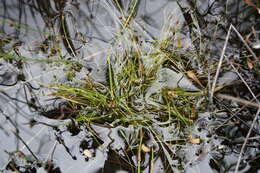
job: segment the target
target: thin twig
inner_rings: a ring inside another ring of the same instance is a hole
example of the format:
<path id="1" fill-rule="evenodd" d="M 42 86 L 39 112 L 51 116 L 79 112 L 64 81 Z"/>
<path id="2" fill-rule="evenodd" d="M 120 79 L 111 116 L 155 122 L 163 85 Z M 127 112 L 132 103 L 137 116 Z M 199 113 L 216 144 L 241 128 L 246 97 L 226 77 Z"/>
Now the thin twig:
<path id="1" fill-rule="evenodd" d="M 248 50 L 252 55 L 254 58 L 254 60 L 258 60 L 257 56 L 255 54 L 247 43 L 241 35 L 233 25 L 231 25 L 231 27 L 236 33 L 240 39 L 244 44 Z"/>
<path id="2" fill-rule="evenodd" d="M 35 159 L 37 162 L 38 160 L 38 158 L 37 157 L 26 143 L 16 132 L 12 131 L 12 132 L 16 137 L 20 139 L 20 140 L 32 155 Z"/>
<path id="3" fill-rule="evenodd" d="M 216 96 L 220 98 L 229 100 L 244 104 L 245 106 L 249 105 L 250 106 L 256 107 L 260 109 L 260 104 L 248 101 L 248 100 L 243 99 L 227 95 L 223 94 L 217 94 Z"/>
<path id="4" fill-rule="evenodd" d="M 210 101 L 213 102 L 213 98 L 214 92 L 216 85 L 217 81 L 220 71 L 220 69 L 222 65 L 224 58 L 225 51 L 227 46 L 231 31 L 232 27 L 231 26 L 233 25 L 230 25 L 228 32 L 226 37 L 224 46 L 222 50 L 220 59 L 218 65 L 217 69 L 213 82 L 211 91 L 210 96 Z"/>
<path id="5" fill-rule="evenodd" d="M 47 162 L 49 160 L 53 160 L 54 153 L 57 145 L 58 143 L 59 142 L 55 141 L 53 146 L 48 155 L 46 158 L 45 162 Z"/>
<path id="6" fill-rule="evenodd" d="M 251 137 L 247 139 L 249 140 L 256 140 L 260 139 L 260 136 L 254 136 L 256 137 Z"/>
<path id="7" fill-rule="evenodd" d="M 221 55 L 217 69 L 217 71 L 214 78 L 211 91 L 210 94 L 210 99 L 211 103 L 213 101 L 214 89 L 216 86 L 217 81 L 220 71 L 220 69 L 222 65 L 224 58 L 224 56 L 227 45 L 230 35 L 232 29 L 233 29 L 239 38 L 244 44 L 248 50 L 252 55 L 254 57 L 254 61 L 255 60 L 259 59 L 257 57 L 245 40 L 243 38 L 241 35 L 233 25 L 231 24 L 230 26 L 226 37 L 224 46 L 222 50 Z"/>
<path id="8" fill-rule="evenodd" d="M 231 117 L 224 121 L 222 124 L 227 124 L 229 120 L 230 120 L 234 117 L 235 117 L 249 129 L 250 129 L 250 125 L 249 125 L 242 119 L 237 115 L 235 115 L 239 112 L 238 111 L 236 112 L 234 113 L 236 114 L 232 113 L 232 111 L 224 104 L 221 105 L 231 114 Z M 260 135 L 260 132 L 256 131 L 258 130 L 253 129 L 253 130 L 256 134 Z M 221 102 L 219 101 L 218 101 L 217 97 L 214 97 L 217 102 Z M 219 129 L 221 126 L 220 126 L 215 129 L 215 130 Z"/>
<path id="9" fill-rule="evenodd" d="M 239 168 L 239 167 L 242 157 L 246 144 L 251 133 L 257 120 L 258 116 L 260 112 L 260 110 L 259 108 L 254 119 L 250 128 L 248 132 L 245 140 L 241 149 L 235 170 L 235 173 L 237 173 Z M 238 71 L 230 61 L 229 62 L 230 64 L 233 69 L 235 70 L 239 77 L 243 82 L 249 91 L 250 93 L 259 105 L 259 102 L 255 95 L 247 83 Z"/>
<path id="10" fill-rule="evenodd" d="M 239 77 L 245 85 L 249 91 L 250 93 L 259 105 L 260 103 L 251 89 L 247 83 L 238 71 L 234 66 L 232 62 L 229 61 L 229 62 L 231 66 L 235 71 L 238 75 Z"/>
<path id="11" fill-rule="evenodd" d="M 243 153 L 247 142 L 253 129 L 258 117 L 259 113 L 260 113 L 260 109 L 258 109 L 258 110 L 253 121 L 251 126 L 248 132 L 244 142 L 242 146 L 241 151 L 238 158 L 237 164 L 235 169 L 235 173 L 237 173 L 239 168 L 240 163 L 242 158 Z"/>
<path id="12" fill-rule="evenodd" d="M 230 120 L 235 117 L 243 123 L 244 123 L 244 125 L 248 127 L 249 129 L 250 127 L 250 126 L 240 118 L 237 114 L 243 110 L 245 108 L 246 108 L 247 105 L 243 105 L 239 110 L 234 113 L 232 113 L 232 111 L 228 109 L 229 108 L 225 105 L 222 105 L 231 113 L 231 117 L 230 117 L 222 123 L 225 124 Z M 253 129 L 256 134 L 260 135 L 260 132 L 259 132 L 254 129 Z M 252 102 L 255 100 L 255 99 L 254 98 L 249 101 Z M 255 96 L 258 97 L 260 96 L 260 92 L 258 95 Z M 219 128 L 221 127 L 219 127 L 214 130 L 217 130 Z"/>

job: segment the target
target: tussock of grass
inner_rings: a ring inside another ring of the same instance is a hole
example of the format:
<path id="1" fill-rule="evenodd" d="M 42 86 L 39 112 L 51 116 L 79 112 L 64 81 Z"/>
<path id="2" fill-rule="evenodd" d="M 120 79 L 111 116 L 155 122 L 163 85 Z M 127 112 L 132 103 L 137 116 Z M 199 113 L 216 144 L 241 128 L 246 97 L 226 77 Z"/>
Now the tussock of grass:
<path id="1" fill-rule="evenodd" d="M 171 142 L 182 141 L 181 145 L 190 139 L 191 128 L 193 121 L 197 118 L 200 111 L 204 111 L 205 105 L 209 103 L 206 98 L 208 94 L 207 84 L 203 86 L 199 81 L 200 85 L 199 89 L 191 91 L 180 87 L 175 87 L 168 86 L 160 88 L 159 92 L 152 92 L 147 100 L 146 93 L 155 83 L 160 85 L 160 81 L 157 82 L 159 74 L 162 69 L 168 69 L 164 71 L 173 71 L 172 75 L 176 73 L 182 78 L 175 82 L 179 86 L 180 81 L 185 78 L 188 71 L 193 70 L 196 74 L 201 74 L 202 68 L 204 64 L 197 64 L 202 61 L 197 59 L 190 54 L 186 56 L 178 50 L 182 47 L 181 42 L 175 41 L 175 36 L 182 31 L 180 28 L 175 28 L 173 20 L 174 16 L 170 16 L 163 29 L 160 40 L 152 40 L 148 43 L 140 43 L 138 36 L 132 27 L 132 18 L 135 14 L 130 10 L 130 14 L 127 18 L 122 13 L 122 20 L 116 18 L 115 22 L 122 22 L 117 25 L 119 30 L 117 37 L 114 42 L 111 49 L 107 52 L 106 81 L 103 83 L 99 83 L 94 80 L 87 78 L 83 85 L 79 86 L 56 84 L 51 86 L 56 90 L 52 95 L 63 99 L 78 106 L 78 114 L 76 121 L 90 128 L 89 124 L 92 123 L 105 127 L 116 127 L 121 126 L 130 127 L 134 127 L 133 141 L 129 141 L 128 136 L 122 135 L 127 145 L 125 149 L 136 154 L 137 160 L 136 169 L 140 173 L 142 164 L 142 150 L 141 146 L 145 143 L 145 136 L 150 136 L 157 142 L 163 153 L 169 165 L 173 165 L 172 154 L 168 148 Z M 173 134 L 174 138 L 168 141 L 165 140 L 163 134 L 157 129 L 164 128 L 169 128 L 175 127 Z M 154 148 L 150 148 L 152 159 L 150 163 L 153 168 L 153 160 L 156 154 Z M 123 13 L 123 11 L 119 3 L 115 0 L 118 10 Z M 134 9 L 138 4 L 138 0 L 134 3 Z M 219 90 L 223 87 L 216 87 L 215 90 Z M 174 42 L 178 42 L 178 46 L 174 45 Z M 171 170 L 174 170 L 173 166 L 169 166 Z M 119 133 L 124 134 L 124 129 Z M 196 70 L 201 70 L 197 73 Z M 194 68 L 196 66 L 201 68 Z"/>
<path id="2" fill-rule="evenodd" d="M 191 116 L 194 112 L 194 106 L 196 101 L 196 97 L 200 97 L 206 95 L 207 91 L 194 92 L 190 92 L 179 89 L 175 89 L 176 97 L 174 98 L 170 93 L 168 89 L 152 97 L 162 98 L 156 102 L 156 105 L 152 105 L 146 102 L 144 96 L 146 92 L 155 80 L 157 71 L 161 68 L 165 60 L 161 61 L 161 63 L 145 67 L 146 65 L 138 55 L 139 50 L 135 49 L 133 41 L 127 41 L 124 36 L 119 42 L 123 42 L 130 51 L 123 54 L 121 49 L 115 49 L 107 58 L 107 78 L 106 85 L 94 82 L 90 79 L 86 80 L 85 85 L 80 88 L 66 85 L 51 85 L 58 91 L 52 94 L 53 95 L 64 99 L 70 102 L 84 106 L 78 117 L 78 121 L 93 121 L 97 120 L 102 123 L 102 117 L 104 123 L 109 119 L 109 123 L 115 122 L 120 125 L 120 121 L 123 124 L 129 124 L 133 123 L 137 125 L 146 123 L 143 122 L 153 122 L 153 118 L 156 116 L 159 121 L 164 121 L 165 117 L 170 117 L 178 121 L 185 126 L 190 125 L 192 121 Z M 164 57 L 170 58 L 171 61 L 178 63 L 166 55 L 163 51 L 158 52 L 158 49 L 155 55 L 152 51 L 150 59 L 154 60 Z M 150 118 L 143 114 L 151 114 Z"/>

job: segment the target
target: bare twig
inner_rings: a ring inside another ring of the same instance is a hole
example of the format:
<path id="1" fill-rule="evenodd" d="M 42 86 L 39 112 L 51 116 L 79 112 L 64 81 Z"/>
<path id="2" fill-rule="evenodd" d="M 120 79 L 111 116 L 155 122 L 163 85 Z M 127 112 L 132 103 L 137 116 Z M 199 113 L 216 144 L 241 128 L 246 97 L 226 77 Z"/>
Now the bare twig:
<path id="1" fill-rule="evenodd" d="M 241 35 L 233 25 L 231 25 L 231 28 L 235 31 L 237 35 L 244 44 L 250 53 L 251 53 L 254 58 L 254 60 L 258 60 L 257 56 L 255 54 L 247 43 Z"/>
<path id="2" fill-rule="evenodd" d="M 225 41 L 224 46 L 222 50 L 220 59 L 218 64 L 217 71 L 214 78 L 210 94 L 210 101 L 212 102 L 213 100 L 214 90 L 216 86 L 217 81 L 220 71 L 220 69 L 222 65 L 224 58 L 224 56 L 227 45 L 230 35 L 232 29 L 233 29 L 239 38 L 244 44 L 250 53 L 251 53 L 255 60 L 259 59 L 257 57 L 252 50 L 245 40 L 243 38 L 241 35 L 233 25 L 231 24 L 228 31 Z"/>
<path id="3" fill-rule="evenodd" d="M 228 32 L 226 37 L 224 46 L 222 50 L 220 59 L 218 65 L 217 69 L 213 82 L 211 91 L 210 96 L 210 100 L 212 103 L 213 99 L 214 92 L 216 85 L 216 84 L 220 71 L 220 69 L 222 65 L 224 58 L 225 51 L 227 46 L 231 31 L 232 27 L 231 26 L 233 25 L 230 25 Z"/>
<path id="4" fill-rule="evenodd" d="M 47 157 L 46 158 L 45 162 L 47 162 L 49 160 L 53 160 L 54 153 L 57 145 L 58 143 L 59 142 L 55 141 L 52 148 L 49 153 Z"/>
<path id="5" fill-rule="evenodd" d="M 248 100 L 243 99 L 227 95 L 223 94 L 217 94 L 216 96 L 220 98 L 221 98 L 233 101 L 244 104 L 245 106 L 249 105 L 250 106 L 256 107 L 260 109 L 260 104 L 248 101 Z"/>
<path id="6" fill-rule="evenodd" d="M 32 155 L 35 159 L 37 162 L 38 160 L 38 158 L 37 157 L 26 143 L 19 135 L 19 134 L 13 131 L 12 130 L 13 133 L 24 145 Z"/>
<path id="7" fill-rule="evenodd" d="M 231 66 L 235 71 L 238 75 L 239 77 L 245 85 L 246 86 L 250 93 L 251 94 L 258 104 L 260 104 L 260 103 L 255 95 L 247 83 L 238 71 L 231 62 L 229 62 Z"/>
<path id="8" fill-rule="evenodd" d="M 259 113 L 260 113 L 260 109 L 258 109 L 258 110 L 253 121 L 251 126 L 248 132 L 244 142 L 242 146 L 241 151 L 238 158 L 237 164 L 235 169 L 235 173 L 237 173 L 239 168 L 240 163 L 242 158 L 243 153 L 247 142 L 253 129 L 258 117 Z"/>
<path id="9" fill-rule="evenodd" d="M 231 113 L 231 117 L 230 117 L 222 123 L 225 124 L 230 120 L 235 117 L 243 123 L 244 123 L 244 125 L 248 127 L 249 129 L 250 127 L 250 126 L 240 118 L 237 114 L 247 107 L 247 105 L 243 105 L 239 110 L 234 113 L 232 113 L 232 111 L 228 109 L 226 105 L 222 105 Z M 260 132 L 259 132 L 254 129 L 253 129 L 256 134 L 260 135 Z M 249 101 L 252 102 L 255 100 L 255 99 L 254 98 Z M 258 95 L 255 96 L 258 97 L 260 96 L 260 92 Z M 215 129 L 216 131 L 219 127 Z"/>
<path id="10" fill-rule="evenodd" d="M 257 120 L 258 116 L 260 112 L 260 108 L 259 108 L 254 119 L 250 128 L 248 132 L 245 140 L 241 149 L 235 170 L 235 173 L 237 173 L 239 168 L 239 167 L 242 157 L 246 144 L 251 133 Z M 255 95 L 247 83 L 238 71 L 231 62 L 229 62 L 231 66 L 236 72 L 240 78 L 246 86 L 250 93 L 259 105 L 259 102 Z"/>

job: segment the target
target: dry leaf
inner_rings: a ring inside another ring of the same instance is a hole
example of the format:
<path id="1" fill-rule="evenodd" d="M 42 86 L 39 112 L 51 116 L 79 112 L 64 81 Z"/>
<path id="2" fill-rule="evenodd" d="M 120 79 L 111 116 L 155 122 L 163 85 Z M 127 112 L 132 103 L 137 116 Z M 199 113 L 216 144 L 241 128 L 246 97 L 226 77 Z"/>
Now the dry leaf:
<path id="1" fill-rule="evenodd" d="M 197 144 L 201 143 L 201 142 L 200 138 L 191 138 L 189 139 L 192 144 Z"/>
<path id="2" fill-rule="evenodd" d="M 146 153 L 149 152 L 150 152 L 150 148 L 148 147 L 144 144 L 142 144 L 141 149 L 142 151 Z"/>
<path id="3" fill-rule="evenodd" d="M 200 83 L 200 82 L 196 75 L 193 71 L 187 71 L 187 76 L 190 78 L 202 87 L 204 86 Z"/>
<path id="4" fill-rule="evenodd" d="M 188 71 L 187 74 L 187 76 L 195 81 L 195 80 L 199 80 L 198 79 L 196 75 L 193 71 Z"/>
<path id="5" fill-rule="evenodd" d="M 91 158 L 93 157 L 93 153 L 87 149 L 86 148 L 83 152 L 83 153 L 86 157 Z"/>
<path id="6" fill-rule="evenodd" d="M 253 69 L 254 65 L 252 60 L 248 59 L 247 60 L 247 64 L 249 69 Z"/>
<path id="7" fill-rule="evenodd" d="M 177 98 L 179 96 L 175 93 L 177 92 L 172 91 L 168 91 L 168 95 L 172 96 L 173 98 Z"/>

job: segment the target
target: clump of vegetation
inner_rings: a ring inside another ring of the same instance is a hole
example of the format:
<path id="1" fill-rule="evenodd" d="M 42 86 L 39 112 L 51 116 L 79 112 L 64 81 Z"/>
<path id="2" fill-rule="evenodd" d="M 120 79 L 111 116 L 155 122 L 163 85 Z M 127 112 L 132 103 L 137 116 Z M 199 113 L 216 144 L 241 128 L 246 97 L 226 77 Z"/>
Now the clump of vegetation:
<path id="1" fill-rule="evenodd" d="M 170 48 L 172 43 L 167 36 L 164 40 L 154 41 L 148 50 L 145 44 L 138 42 L 137 36 L 128 28 L 124 28 L 124 34 L 119 36 L 113 47 L 108 54 L 106 58 L 107 62 L 106 70 L 107 72 L 106 81 L 102 82 L 97 82 L 89 77 L 82 83 L 76 87 L 72 85 L 60 84 L 53 84 L 50 86 L 56 90 L 52 95 L 63 99 L 69 102 L 72 108 L 77 109 L 77 114 L 76 121 L 87 126 L 91 123 L 111 128 L 121 126 L 132 126 L 136 129 L 135 134 L 136 137 L 134 145 L 129 143 L 129 148 L 135 148 L 135 145 L 139 146 L 138 152 L 141 152 L 144 142 L 144 136 L 145 132 L 149 136 L 153 135 L 157 142 L 163 147 L 164 143 L 181 143 L 187 141 L 193 143 L 192 141 L 199 141 L 199 139 L 191 140 L 191 126 L 194 119 L 196 119 L 199 111 L 203 110 L 208 102 L 205 98 L 207 92 L 195 74 L 188 65 L 189 61 L 176 52 Z M 174 127 L 177 129 L 174 129 L 172 141 L 165 141 L 164 137 L 157 129 L 157 127 Z M 169 151 L 164 150 L 165 154 Z"/>
<path id="2" fill-rule="evenodd" d="M 149 68 L 146 68 L 142 58 L 138 54 L 138 50 L 134 49 L 129 52 L 119 55 L 114 54 L 107 57 L 107 81 L 104 83 L 98 83 L 91 79 L 87 79 L 82 87 L 72 87 L 74 86 L 55 84 L 57 85 L 50 85 L 58 90 L 52 95 L 60 97 L 74 104 L 84 105 L 84 107 L 78 117 L 78 120 L 88 122 L 94 120 L 99 120 L 105 122 L 104 120 L 110 120 L 109 122 L 115 121 L 124 123 L 127 122 L 140 122 L 152 121 L 143 115 L 148 114 L 161 115 L 157 118 L 164 119 L 170 117 L 186 125 L 188 125 L 191 121 L 191 108 L 194 107 L 196 95 L 200 97 L 202 92 L 192 92 L 186 91 L 181 88 L 173 90 L 167 87 L 163 88 L 162 92 L 154 94 L 153 97 L 161 97 L 161 101 L 156 102 L 156 104 L 149 104 L 145 98 L 146 93 L 152 85 L 156 79 L 157 73 L 160 68 L 162 68 L 162 64 L 168 59 L 172 61 L 176 61 L 173 58 L 166 55 L 166 59 L 155 65 Z M 155 59 L 162 56 L 163 52 L 158 52 L 146 55 L 146 56 Z M 175 82 L 181 82 L 182 78 L 181 80 Z M 119 50 L 123 52 L 125 50 Z"/>

